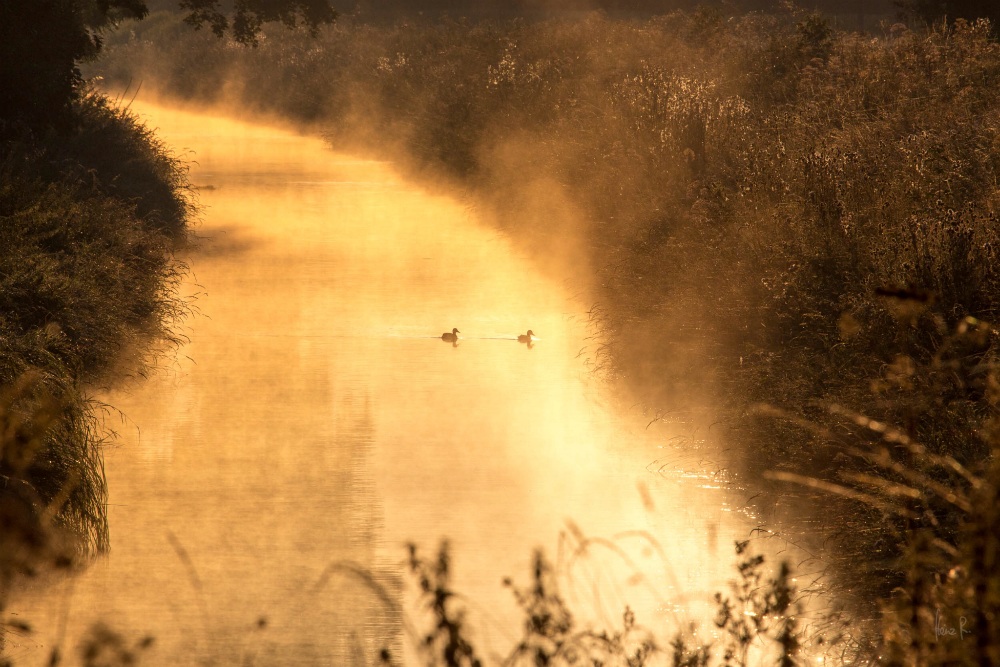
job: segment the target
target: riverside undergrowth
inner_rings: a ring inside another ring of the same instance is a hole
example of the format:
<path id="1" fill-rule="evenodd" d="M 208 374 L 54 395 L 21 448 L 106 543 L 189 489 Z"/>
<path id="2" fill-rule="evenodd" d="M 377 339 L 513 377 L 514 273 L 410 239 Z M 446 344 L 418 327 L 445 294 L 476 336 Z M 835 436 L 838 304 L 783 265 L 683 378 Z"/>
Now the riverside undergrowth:
<path id="1" fill-rule="evenodd" d="M 951 358 L 968 340 L 968 322 L 996 322 L 998 318 L 997 140 L 1000 50 L 986 21 L 912 29 L 898 23 L 873 36 L 835 31 L 819 16 L 798 12 L 730 16 L 708 9 L 637 22 L 613 21 L 597 13 L 581 19 L 528 22 L 413 21 L 388 27 L 346 19 L 314 41 L 304 35 L 269 33 L 254 51 L 184 32 L 167 13 L 118 34 L 100 71 L 112 82 L 146 79 L 166 94 L 206 103 L 232 103 L 326 127 L 335 145 L 385 151 L 475 190 L 505 229 L 546 257 L 584 268 L 604 336 L 598 362 L 655 409 L 709 403 L 724 422 L 735 469 L 752 481 L 767 473 L 823 491 L 802 519 L 842 565 L 842 591 L 873 617 L 895 589 L 908 593 L 915 619 L 931 608 L 915 587 L 924 575 L 946 581 L 939 564 L 912 571 L 926 549 L 911 542 L 927 528 L 960 554 L 965 534 L 991 525 L 986 505 L 895 511 L 897 496 L 954 495 L 991 487 L 989 467 L 995 455 L 987 432 L 994 406 L 984 386 L 996 338 L 984 334 L 982 346 Z M 921 450 L 894 439 L 888 461 L 857 454 L 876 446 L 885 433 L 902 433 Z M 970 555 L 980 590 L 996 575 Z M 972 477 L 952 481 L 938 460 L 952 461 Z M 848 446 L 830 446 L 828 434 L 860 438 Z M 827 512 L 831 490 L 844 498 L 836 513 Z"/>
<path id="2" fill-rule="evenodd" d="M 101 420 L 108 407 L 94 398 L 96 390 L 112 385 L 124 375 L 143 374 L 154 349 L 180 342 L 179 324 L 189 307 L 176 293 L 186 267 L 173 254 L 186 242 L 193 205 L 184 167 L 127 109 L 92 91 L 73 99 L 68 127 L 46 132 L 15 122 L 0 122 L 0 406 L 0 523 L 4 527 L 0 553 L 0 609 L 5 609 L 10 587 L 22 578 L 54 569 L 73 568 L 108 547 L 107 496 L 101 450 L 109 435 Z"/>

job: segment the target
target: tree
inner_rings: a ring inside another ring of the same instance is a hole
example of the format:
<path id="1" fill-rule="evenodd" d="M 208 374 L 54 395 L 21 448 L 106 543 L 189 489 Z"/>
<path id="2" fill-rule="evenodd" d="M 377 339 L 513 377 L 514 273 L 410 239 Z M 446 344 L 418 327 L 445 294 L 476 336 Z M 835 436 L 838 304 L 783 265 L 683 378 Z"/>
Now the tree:
<path id="1" fill-rule="evenodd" d="M 143 0 L 0 0 L 0 122 L 19 123 L 34 127 L 66 124 L 69 105 L 82 80 L 77 63 L 98 53 L 101 45 L 99 31 L 124 18 L 144 18 L 147 12 Z"/>
<path id="2" fill-rule="evenodd" d="M 13 128 L 26 127 L 35 130 L 46 128 L 67 129 L 72 123 L 71 106 L 83 82 L 78 63 L 98 55 L 101 47 L 101 32 L 127 18 L 143 19 L 149 12 L 145 0 L 0 0 L 0 136 L 8 134 Z M 280 22 L 291 28 L 301 25 L 315 33 L 321 25 L 334 22 L 338 16 L 327 0 L 233 0 L 225 2 L 230 11 L 221 9 L 219 0 L 179 0 L 179 7 L 188 12 L 185 21 L 197 28 L 207 23 L 218 37 L 230 34 L 238 43 L 255 46 L 263 23 Z"/>
<path id="3" fill-rule="evenodd" d="M 280 22 L 291 28 L 303 25 L 314 35 L 321 25 L 333 23 L 338 15 L 327 0 L 235 0 L 230 19 L 220 8 L 220 0 L 180 0 L 180 7 L 189 12 L 184 21 L 198 29 L 208 23 L 213 33 L 220 37 L 229 32 L 236 41 L 245 45 L 256 45 L 262 25 L 269 22 Z"/>

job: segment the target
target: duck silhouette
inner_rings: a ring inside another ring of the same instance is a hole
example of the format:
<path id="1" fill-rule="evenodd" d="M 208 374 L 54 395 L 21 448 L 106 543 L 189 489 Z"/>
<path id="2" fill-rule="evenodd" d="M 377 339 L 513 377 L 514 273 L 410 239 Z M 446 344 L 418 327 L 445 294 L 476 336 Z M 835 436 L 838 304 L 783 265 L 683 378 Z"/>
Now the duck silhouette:
<path id="1" fill-rule="evenodd" d="M 447 342 L 453 343 L 457 343 L 458 339 L 457 334 L 461 332 L 456 328 L 453 328 L 452 332 L 448 333 L 448 332 L 442 334 L 441 337 L 442 341 Z"/>
<path id="2" fill-rule="evenodd" d="M 532 343 L 534 334 L 532 330 L 529 329 L 526 335 L 519 335 L 517 340 L 521 343 L 528 343 L 529 345 Z"/>

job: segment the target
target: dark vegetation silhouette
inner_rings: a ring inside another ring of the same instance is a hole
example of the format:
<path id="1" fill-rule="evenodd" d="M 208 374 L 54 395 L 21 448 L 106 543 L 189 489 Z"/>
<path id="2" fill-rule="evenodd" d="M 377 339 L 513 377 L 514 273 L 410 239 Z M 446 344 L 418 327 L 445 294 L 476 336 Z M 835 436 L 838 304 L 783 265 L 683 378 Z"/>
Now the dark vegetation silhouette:
<path id="1" fill-rule="evenodd" d="M 126 18 L 141 19 L 148 13 L 142 0 L 37 0 L 0 3 L 0 612 L 5 612 L 11 588 L 22 578 L 49 571 L 72 569 L 108 547 L 107 496 L 101 449 L 109 435 L 101 416 L 111 409 L 93 398 L 94 389 L 110 386 L 123 375 L 142 375 L 158 352 L 181 341 L 178 325 L 190 307 L 176 293 L 186 268 L 174 255 L 188 242 L 189 224 L 196 211 L 185 167 L 124 105 L 89 88 L 79 68 L 101 52 L 104 32 Z M 294 27 L 300 19 L 310 29 L 336 18 L 326 3 L 256 1 L 238 3 L 231 22 L 210 3 L 200 3 L 200 10 L 238 39 L 250 44 L 263 24 L 276 19 Z M 109 646 L 105 629 L 95 627 L 92 648 L 83 651 L 84 664 L 105 664 L 104 650 L 130 661 L 145 647 Z M 0 629 L 0 655 L 7 631 L 28 632 L 28 627 L 5 616 Z M 51 665 L 61 660 L 57 647 L 51 655 Z"/>
<path id="2" fill-rule="evenodd" d="M 142 0 L 39 0 L 0 3 L 0 360 L 3 430 L 0 451 L 0 514 L 9 536 L 24 533 L 30 553 L 47 553 L 48 538 L 59 544 L 57 563 L 66 565 L 68 536 L 77 536 L 71 551 L 78 555 L 105 549 L 108 540 L 104 506 L 106 495 L 100 451 L 99 404 L 89 397 L 92 387 L 110 384 L 121 373 L 143 373 L 151 346 L 179 343 L 178 324 L 188 307 L 175 292 L 186 267 L 173 254 L 187 242 L 188 226 L 195 209 L 184 165 L 126 108 L 87 87 L 79 66 L 101 52 L 104 32 L 126 18 L 143 19 L 149 11 Z M 256 0 L 237 3 L 231 20 L 211 2 L 187 3 L 191 22 L 206 15 L 223 33 L 250 44 L 264 23 L 277 20 L 294 27 L 300 22 L 312 30 L 337 18 L 326 2 Z M 4 596 L 13 575 L 33 572 L 30 560 L 8 542 L 1 569 Z"/>
<path id="3" fill-rule="evenodd" d="M 104 382 L 114 368 L 141 369 L 145 345 L 157 340 L 175 341 L 174 325 L 185 309 L 174 293 L 184 267 L 172 257 L 173 248 L 184 241 L 191 204 L 182 165 L 127 111 L 115 108 L 101 96 L 85 94 L 70 102 L 75 129 L 40 139 L 21 128 L 3 144 L 0 181 L 0 386 L 11 388 L 31 377 L 32 387 L 20 390 L 8 409 L 20 420 L 40 408 L 41 428 L 27 458 L 3 459 L 3 474 L 21 477 L 39 496 L 42 509 L 61 492 L 69 493 L 69 509 L 80 493 L 82 506 L 69 510 L 82 519 L 79 524 L 90 546 L 100 548 L 107 542 L 103 522 L 103 478 L 96 449 L 100 440 L 93 422 L 93 404 L 84 387 Z M 50 418 L 51 405 L 60 405 L 65 414 L 65 423 Z M 37 466 L 55 466 L 50 476 Z"/>
<path id="4" fill-rule="evenodd" d="M 0 481 L 0 524 L 4 536 L 0 549 L 0 611 L 12 585 L 21 577 L 76 566 L 109 546 L 106 516 L 107 497 L 101 449 L 108 435 L 101 421 L 108 408 L 92 397 L 95 388 L 108 386 L 120 374 L 142 374 L 151 358 L 150 348 L 179 342 L 178 324 L 188 308 L 175 292 L 186 268 L 173 254 L 185 241 L 193 205 L 186 183 L 186 171 L 133 115 L 95 94 L 81 94 L 66 107 L 71 123 L 63 130 L 10 125 L 0 161 Z"/>
<path id="5" fill-rule="evenodd" d="M 803 641 L 826 650 L 825 644 L 844 651 L 843 637 L 835 632 L 826 639 L 803 621 L 803 597 L 785 564 L 768 577 L 764 557 L 753 553 L 748 541 L 735 544 L 738 560 L 730 591 L 715 595 L 716 614 L 711 633 L 704 627 L 697 633 L 693 627 L 675 628 L 673 636 L 663 640 L 626 605 L 607 628 L 577 617 L 565 598 L 561 586 L 574 583 L 560 566 L 549 561 L 540 551 L 533 554 L 530 584 L 523 589 L 507 578 L 502 583 L 513 595 L 524 622 L 509 651 L 505 655 L 486 654 L 480 647 L 485 643 L 468 615 L 475 602 L 467 599 L 452 584 L 452 564 L 448 541 L 443 541 L 434 557 L 423 556 L 416 545 L 409 545 L 407 568 L 418 612 L 408 615 L 399 606 L 395 614 L 403 619 L 404 641 L 389 641 L 379 652 L 380 665 L 404 665 L 405 642 L 420 663 L 433 667 L 475 667 L 492 664 L 507 666 L 616 665 L 627 667 L 670 665 L 677 667 L 740 666 L 774 664 L 784 667 L 804 663 Z M 337 569 L 361 579 L 382 600 L 395 598 L 354 565 L 342 564 Z M 580 542 L 574 545 L 579 554 L 597 549 L 597 541 L 578 535 Z"/>
<path id="6" fill-rule="evenodd" d="M 76 118 L 72 111 L 72 102 L 79 97 L 83 83 L 79 67 L 81 62 L 93 59 L 101 50 L 104 32 L 126 19 L 144 19 L 149 11 L 145 0 L 38 0 L 31 2 L 3 2 L 0 9 L 0 133 L 23 125 L 34 130 L 56 129 L 66 131 Z M 337 15 L 327 0 L 245 0 L 220 8 L 219 0 L 177 0 L 177 6 L 185 10 L 185 21 L 197 29 L 207 23 L 218 36 L 229 35 L 241 44 L 254 44 L 264 24 L 278 21 L 292 28 L 302 24 L 315 34 L 319 26 L 335 22 Z"/>
<path id="7" fill-rule="evenodd" d="M 394 152 L 475 189 L 520 240 L 537 248 L 558 248 L 568 235 L 583 240 L 598 280 L 596 320 L 607 336 L 598 358 L 608 375 L 621 375 L 650 406 L 711 403 L 724 420 L 736 467 L 748 480 L 771 478 L 818 509 L 803 518 L 828 545 L 841 591 L 857 604 L 863 655 L 880 664 L 1000 664 L 998 536 L 997 327 L 996 137 L 1000 59 L 992 25 L 989 5 L 908 3 L 905 8 L 926 27 L 890 26 L 877 39 L 835 31 L 822 17 L 794 12 L 732 16 L 708 9 L 631 23 L 593 15 L 578 20 L 426 23 L 371 27 L 354 20 L 320 31 L 336 17 L 315 3 L 243 3 L 228 15 L 214 2 L 186 2 L 188 24 L 207 26 L 222 42 L 162 12 L 115 38 L 102 31 L 147 10 L 141 1 L 0 4 L 0 448 L 1 604 L 13 578 L 66 567 L 107 544 L 97 405 L 86 391 L 122 369 L 140 373 L 150 343 L 177 341 L 176 324 L 186 307 L 173 290 L 184 269 L 172 253 L 185 242 L 192 206 L 183 167 L 132 115 L 85 87 L 79 65 L 110 45 L 105 77 L 123 83 L 147 76 L 168 93 L 210 102 L 235 93 L 248 106 L 327 126 L 334 142 Z M 516 659 L 551 665 L 577 658 L 640 665 L 665 655 L 625 612 L 621 631 L 577 630 L 538 558 L 533 589 L 516 592 L 528 622 Z M 756 557 L 739 565 L 744 586 L 718 601 L 726 642 L 721 664 L 743 664 L 757 633 L 774 630 L 781 664 L 793 664 L 802 633 L 788 612 L 794 600 L 785 569 L 763 590 Z M 424 645 L 431 664 L 472 664 L 479 658 L 449 587 L 447 553 L 432 564 L 411 555 L 411 565 L 436 624 Z M 147 640 L 132 647 L 108 629 L 96 628 L 85 662 L 139 660 Z M 675 665 L 711 664 L 709 649 L 680 635 L 669 656 Z M 274 19 L 307 30 L 278 33 L 264 24 Z M 539 191 L 560 193 L 556 201 L 539 202 Z M 572 205 L 565 219 L 545 215 Z"/>
<path id="8" fill-rule="evenodd" d="M 141 16 L 132 2 L 105 2 L 103 13 L 92 13 L 65 1 L 0 4 L 0 534 L 0 611 L 4 611 L 11 586 L 21 577 L 74 567 L 86 556 L 107 549 L 106 490 L 100 449 L 106 434 L 99 421 L 103 406 L 92 398 L 89 389 L 108 380 L 115 368 L 140 373 L 146 344 L 177 339 L 174 324 L 186 308 L 173 292 L 184 268 L 171 254 L 184 240 L 192 207 L 182 166 L 131 114 L 85 88 L 76 63 L 100 48 L 93 31 L 122 14 Z M 6 631 L 14 626 L 0 627 L 0 648 Z"/>
<path id="9" fill-rule="evenodd" d="M 154 80 L 161 92 L 206 102 L 231 102 L 327 127 L 335 145 L 384 151 L 472 188 L 521 243 L 551 252 L 570 238 L 582 240 L 597 279 L 595 320 L 606 336 L 596 360 L 609 376 L 622 376 L 650 408 L 712 405 L 743 478 L 781 480 L 780 493 L 808 500 L 802 520 L 828 555 L 842 595 L 853 600 L 860 621 L 870 620 L 871 660 L 888 664 L 997 664 L 996 487 L 996 350 L 1000 300 L 996 198 L 1000 55 L 987 7 L 911 4 L 912 25 L 888 25 L 875 37 L 838 31 L 820 16 L 801 12 L 729 16 L 712 8 L 629 23 L 594 14 L 575 20 L 406 23 L 373 26 L 348 18 L 313 42 L 298 35 L 266 32 L 257 50 L 241 51 L 181 33 L 167 14 L 115 41 L 102 71 L 109 81 Z M 934 617 L 941 612 L 976 620 L 976 640 L 938 642 Z"/>
<path id="10" fill-rule="evenodd" d="M 358 0 L 352 4 L 343 3 L 344 12 L 368 22 L 378 22 L 411 20 L 415 17 L 424 17 L 433 20 L 449 17 L 455 20 L 512 19 L 516 18 L 534 20 L 579 15 L 597 10 L 616 19 L 645 19 L 675 11 L 691 11 L 698 8 L 713 7 L 729 12 L 775 11 L 788 3 L 781 0 L 479 0 L 472 2 L 465 0 Z M 859 22 L 870 27 L 876 27 L 879 21 L 894 19 L 899 11 L 894 0 L 812 0 L 802 5 L 812 10 L 823 13 L 847 26 L 856 27 Z M 161 0 L 159 9 L 164 9 L 166 0 Z"/>
<path id="11" fill-rule="evenodd" d="M 924 22 L 929 25 L 944 20 L 952 23 L 956 20 L 961 19 L 968 21 L 973 21 L 984 18 L 990 20 L 994 28 L 1000 24 L 1000 7 L 990 0 L 894 0 L 904 15 Z"/>
<path id="12" fill-rule="evenodd" d="M 315 37 L 320 26 L 333 23 L 339 15 L 326 0 L 246 0 L 235 3 L 229 16 L 218 0 L 179 0 L 179 6 L 188 13 L 184 20 L 198 30 L 207 24 L 216 36 L 221 38 L 228 33 L 238 43 L 246 45 L 256 45 L 264 23 L 280 22 L 291 29 L 301 25 L 307 28 L 310 34 Z"/>
<path id="13" fill-rule="evenodd" d="M 0 7 L 0 131 L 3 136 L 19 126 L 26 126 L 35 130 L 56 129 L 67 131 L 74 118 L 71 106 L 82 84 L 78 63 L 97 54 L 102 44 L 98 32 L 124 17 L 143 18 L 147 11 L 140 0 L 111 0 L 107 2 L 75 2 L 71 0 L 40 0 L 36 2 L 4 2 Z"/>

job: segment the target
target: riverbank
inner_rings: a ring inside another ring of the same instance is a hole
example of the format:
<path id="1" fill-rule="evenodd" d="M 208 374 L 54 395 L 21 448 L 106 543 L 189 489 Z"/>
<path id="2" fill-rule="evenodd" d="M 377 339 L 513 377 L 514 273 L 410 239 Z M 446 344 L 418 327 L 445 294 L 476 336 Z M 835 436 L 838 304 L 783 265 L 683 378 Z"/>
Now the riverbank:
<path id="1" fill-rule="evenodd" d="M 94 390 L 115 384 L 122 376 L 141 375 L 152 356 L 151 349 L 179 342 L 178 324 L 188 308 L 175 291 L 185 268 L 173 253 L 185 244 L 194 207 L 183 165 L 127 109 L 95 92 L 74 99 L 65 129 L 31 130 L 14 122 L 0 123 L 0 336 L 0 475 L 5 481 L 0 499 L 5 530 L 0 556 L 3 599 L 12 580 L 52 568 L 71 567 L 108 548 L 107 495 L 101 449 L 109 436 L 101 417 L 112 408 L 92 398 Z"/>
<path id="2" fill-rule="evenodd" d="M 741 539 L 757 524 L 737 511 L 742 493 L 722 486 L 695 453 L 671 451 L 612 408 L 577 353 L 591 331 L 574 290 L 540 275 L 518 246 L 480 221 L 461 201 L 408 182 L 389 165 L 332 152 L 320 139 L 210 113 L 192 113 L 136 101 L 132 106 L 170 145 L 187 147 L 197 158 L 190 169 L 205 208 L 199 248 L 190 255 L 204 312 L 171 369 L 107 398 L 136 424 L 106 456 L 113 550 L 72 582 L 72 617 L 63 625 L 61 595 L 20 597 L 17 611 L 38 629 L 25 644 L 74 646 L 87 639 L 93 622 L 120 634 L 124 647 L 155 636 L 155 644 L 142 652 L 141 664 L 175 664 L 177 654 L 217 658 L 239 655 L 285 664 L 378 664 L 379 649 L 390 649 L 394 664 L 446 664 L 443 641 L 409 646 L 428 660 L 400 658 L 398 637 L 407 625 L 436 621 L 422 598 L 406 594 L 405 542 L 418 543 L 417 563 L 444 534 L 450 542 L 447 574 L 428 564 L 436 585 L 456 592 L 440 611 L 483 657 L 513 652 L 530 613 L 500 578 L 524 582 L 528 569 L 548 568 L 537 603 L 568 619 L 524 638 L 557 661 L 584 637 L 594 644 L 587 654 L 608 664 L 649 640 L 656 653 L 633 661 L 657 665 L 678 631 L 689 644 L 688 621 L 712 627 L 712 592 L 728 590 L 733 539 Z M 458 347 L 427 333 L 452 320 L 462 328 Z M 517 341 L 517 324 L 529 324 L 544 335 L 531 349 Z M 769 556 L 789 547 L 779 536 L 755 545 Z M 646 469 L 650 456 L 664 457 L 665 470 Z M 601 634 L 625 631 L 621 642 L 603 640 Z M 538 548 L 548 556 L 543 565 L 529 557 Z M 636 624 L 622 618 L 627 604 Z M 176 614 L 196 606 L 201 614 Z"/>
<path id="3" fill-rule="evenodd" d="M 709 404 L 723 422 L 735 469 L 752 480 L 768 475 L 788 483 L 776 498 L 807 497 L 815 544 L 834 544 L 846 592 L 873 615 L 898 585 L 914 591 L 960 562 L 985 581 L 980 602 L 962 602 L 982 616 L 995 601 L 992 575 L 974 555 L 993 521 L 987 490 L 997 487 L 989 464 L 997 439 L 992 433 L 995 331 L 988 324 L 998 313 L 995 128 L 1000 54 L 984 23 L 918 33 L 897 25 L 878 39 L 833 31 L 821 19 L 803 14 L 726 16 L 704 10 L 636 23 L 601 18 L 535 23 L 420 23 L 383 27 L 344 22 L 315 41 L 302 34 L 270 34 L 257 50 L 245 51 L 203 35 L 187 35 L 164 14 L 110 42 L 103 75 L 116 84 L 145 77 L 169 95 L 211 103 L 230 102 L 301 122 L 326 124 L 333 143 L 396 154 L 470 188 L 491 203 L 503 229 L 544 256 L 567 242 L 584 250 L 605 343 L 598 360 L 611 375 L 621 375 L 653 413 Z M 930 593 L 898 603 L 916 620 L 932 609 Z M 914 534 L 938 546 L 915 547 Z M 963 595 L 961 586 L 933 595 Z"/>

